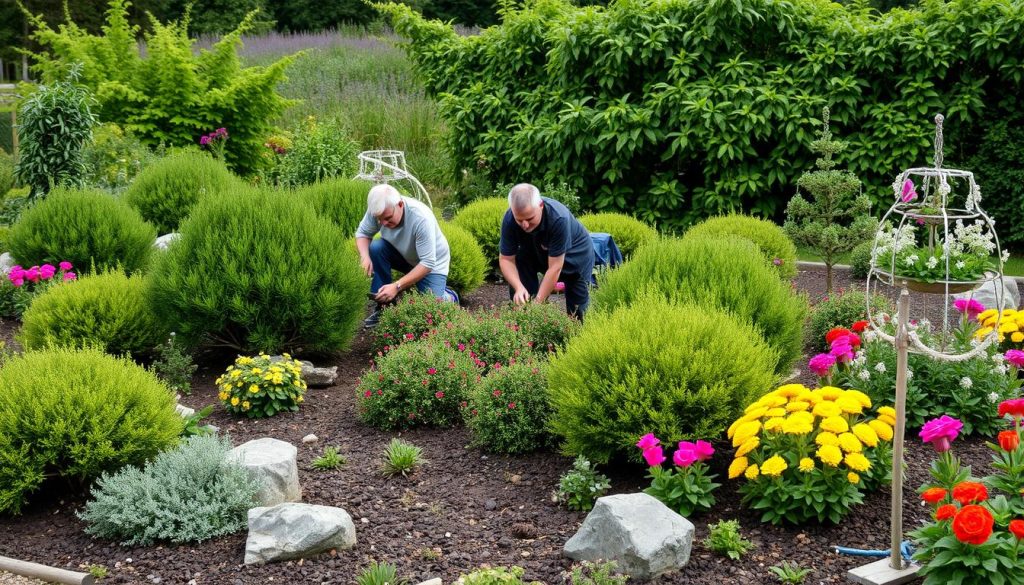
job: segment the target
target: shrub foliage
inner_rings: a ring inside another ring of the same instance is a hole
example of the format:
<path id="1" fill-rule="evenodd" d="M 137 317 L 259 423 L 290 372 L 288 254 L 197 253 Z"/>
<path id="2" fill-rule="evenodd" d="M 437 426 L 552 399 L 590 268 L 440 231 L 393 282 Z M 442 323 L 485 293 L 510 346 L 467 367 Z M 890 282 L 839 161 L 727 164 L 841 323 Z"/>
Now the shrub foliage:
<path id="1" fill-rule="evenodd" d="M 607 233 L 611 235 L 624 258 L 628 259 L 641 246 L 657 238 L 658 234 L 655 229 L 629 215 L 609 212 L 583 215 L 578 219 L 590 233 Z"/>
<path id="2" fill-rule="evenodd" d="M 473 444 L 486 451 L 513 454 L 530 452 L 544 447 L 550 439 L 545 427 L 550 415 L 550 410 L 545 393 L 547 381 L 545 364 L 540 363 L 522 362 L 493 371 L 472 388 L 463 413 L 467 424 L 473 436 Z"/>
<path id="3" fill-rule="evenodd" d="M 782 279 L 791 279 L 797 276 L 797 257 L 795 245 L 781 228 L 772 221 L 739 214 L 732 214 L 725 216 L 714 217 L 703 221 L 688 230 L 685 235 L 692 237 L 708 235 L 745 238 L 753 243 L 765 258 L 766 265 L 771 266 Z"/>
<path id="4" fill-rule="evenodd" d="M 461 295 L 471 293 L 480 287 L 484 280 L 488 264 L 480 245 L 470 232 L 454 223 L 441 221 L 440 226 L 450 247 L 450 264 L 447 285 Z"/>
<path id="5" fill-rule="evenodd" d="M 508 209 L 507 198 L 493 197 L 475 201 L 459 211 L 452 221 L 456 225 L 466 230 L 475 238 L 483 253 L 489 269 L 495 274 L 499 274 L 498 263 L 501 226 L 505 213 Z"/>
<path id="6" fill-rule="evenodd" d="M 340 227 L 346 236 L 353 237 L 357 227 L 367 210 L 367 196 L 372 185 L 365 181 L 342 178 L 332 178 L 296 189 L 294 193 L 295 197 L 311 205 L 322 216 L 330 220 Z"/>

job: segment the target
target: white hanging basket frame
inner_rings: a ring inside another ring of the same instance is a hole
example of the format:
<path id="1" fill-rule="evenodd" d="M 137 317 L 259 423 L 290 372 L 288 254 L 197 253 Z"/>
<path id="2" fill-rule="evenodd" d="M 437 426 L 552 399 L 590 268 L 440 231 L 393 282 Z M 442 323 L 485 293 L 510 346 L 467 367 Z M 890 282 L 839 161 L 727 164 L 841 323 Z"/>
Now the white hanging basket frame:
<path id="1" fill-rule="evenodd" d="M 422 184 L 407 168 L 404 152 L 399 150 L 385 150 L 364 151 L 358 154 L 359 170 L 354 178 L 373 182 L 379 184 L 406 181 L 412 186 L 411 196 L 433 208 L 432 201 L 426 189 Z"/>

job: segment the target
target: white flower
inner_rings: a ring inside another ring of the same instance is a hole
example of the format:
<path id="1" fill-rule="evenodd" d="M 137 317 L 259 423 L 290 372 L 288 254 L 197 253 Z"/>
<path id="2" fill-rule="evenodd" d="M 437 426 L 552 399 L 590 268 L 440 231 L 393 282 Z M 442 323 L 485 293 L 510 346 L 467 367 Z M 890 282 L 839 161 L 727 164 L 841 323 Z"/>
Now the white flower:
<path id="1" fill-rule="evenodd" d="M 908 380 L 912 378 L 913 376 L 913 371 L 908 368 L 907 373 L 907 378 Z"/>
<path id="2" fill-rule="evenodd" d="M 858 377 L 862 380 L 866 381 L 870 379 L 870 374 L 868 370 L 861 370 L 858 375 Z"/>
<path id="3" fill-rule="evenodd" d="M 865 342 L 870 342 L 875 340 L 877 336 L 875 332 L 869 330 L 864 333 L 863 338 Z"/>
<path id="4" fill-rule="evenodd" d="M 1002 364 L 1005 359 L 1004 355 L 1001 353 L 996 353 L 991 356 L 992 361 L 996 363 L 997 364 Z"/>
<path id="5" fill-rule="evenodd" d="M 963 260 L 959 260 L 955 263 L 955 267 L 958 269 L 962 269 L 965 267 L 965 263 Z"/>
<path id="6" fill-rule="evenodd" d="M 1010 255 L 1009 250 L 1003 250 L 1001 254 L 1001 260 L 1004 264 L 1005 263 L 1009 260 Z"/>
<path id="7" fill-rule="evenodd" d="M 906 257 L 904 261 L 908 266 L 913 266 L 917 263 L 918 259 L 919 259 L 917 255 L 909 255 L 911 256 Z"/>
<path id="8" fill-rule="evenodd" d="M 971 378 L 965 376 L 960 379 L 959 384 L 962 388 L 967 389 L 971 388 L 973 386 L 973 382 Z"/>
<path id="9" fill-rule="evenodd" d="M 874 366 L 875 370 L 881 373 L 885 373 L 887 370 L 886 366 L 884 362 L 880 362 Z"/>
<path id="10" fill-rule="evenodd" d="M 1008 372 L 1006 366 L 1002 365 L 999 365 L 994 368 L 994 372 L 999 375 L 1004 375 Z"/>
<path id="11" fill-rule="evenodd" d="M 991 392 L 988 396 L 989 401 L 994 403 L 998 401 L 999 401 L 1000 397 L 998 393 L 996 392 Z"/>
<path id="12" fill-rule="evenodd" d="M 927 268 L 932 269 L 936 268 L 938 264 L 938 258 L 934 256 L 930 256 L 926 262 L 926 264 Z"/>

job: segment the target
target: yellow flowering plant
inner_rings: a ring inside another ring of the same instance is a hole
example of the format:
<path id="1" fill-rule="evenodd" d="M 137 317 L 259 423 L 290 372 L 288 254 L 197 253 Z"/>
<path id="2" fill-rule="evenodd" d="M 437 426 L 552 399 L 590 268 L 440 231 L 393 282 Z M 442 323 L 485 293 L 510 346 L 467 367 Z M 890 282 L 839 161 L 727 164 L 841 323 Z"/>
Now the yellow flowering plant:
<path id="1" fill-rule="evenodd" d="M 762 513 L 762 521 L 778 524 L 785 522 L 797 524 L 810 521 L 838 523 L 855 505 L 863 502 L 863 494 L 889 481 L 893 432 L 895 413 L 891 407 L 878 407 L 876 416 L 871 416 L 871 399 L 863 392 L 828 386 L 811 390 L 801 384 L 787 384 L 765 395 L 746 408 L 744 414 L 729 427 L 727 434 L 736 450 L 728 472 L 729 479 L 743 479 L 747 482 L 739 489 L 744 504 Z"/>
<path id="2" fill-rule="evenodd" d="M 301 376 L 301 363 L 286 353 L 281 357 L 272 357 L 262 353 L 255 357 L 241 356 L 216 381 L 219 391 L 218 397 L 225 405 L 228 411 L 234 414 L 244 414 L 251 418 L 269 417 L 284 411 L 298 411 L 300 402 L 303 402 L 306 385 Z"/>
<path id="3" fill-rule="evenodd" d="M 998 336 L 999 346 L 1001 350 L 1018 349 L 1024 349 L 1024 310 L 1017 310 L 1009 308 L 1003 310 L 1001 316 L 995 308 L 985 310 L 978 314 L 976 319 L 979 326 L 975 334 L 976 338 L 980 340 L 989 335 L 998 325 Z"/>

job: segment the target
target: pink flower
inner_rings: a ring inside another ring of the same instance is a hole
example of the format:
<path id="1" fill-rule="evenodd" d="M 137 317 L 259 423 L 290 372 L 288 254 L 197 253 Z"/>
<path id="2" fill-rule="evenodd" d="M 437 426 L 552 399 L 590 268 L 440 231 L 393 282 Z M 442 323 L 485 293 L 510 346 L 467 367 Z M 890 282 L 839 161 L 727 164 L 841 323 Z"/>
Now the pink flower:
<path id="1" fill-rule="evenodd" d="M 413 333 L 409 333 L 405 334 L 406 339 L 411 340 L 412 340 L 416 337 L 415 336 Z"/>
<path id="2" fill-rule="evenodd" d="M 436 374 L 437 371 L 436 368 L 430 367 L 427 371 L 428 375 L 432 375 Z"/>
<path id="3" fill-rule="evenodd" d="M 653 467 L 660 466 L 666 459 L 661 446 L 656 446 L 651 448 L 650 448 L 643 451 L 643 456 L 649 466 Z"/>
<path id="4" fill-rule="evenodd" d="M 695 443 L 684 441 L 678 444 L 678 449 L 673 455 L 673 463 L 679 467 L 688 467 L 697 461 L 697 456 Z"/>
<path id="5" fill-rule="evenodd" d="M 809 360 L 808 366 L 817 376 L 822 377 L 828 376 L 830 371 L 836 362 L 836 357 L 832 355 L 823 353 L 816 355 Z"/>
<path id="6" fill-rule="evenodd" d="M 458 351 L 462 352 L 463 351 L 465 350 L 465 344 L 461 343 L 460 342 L 457 346 Z"/>
<path id="7" fill-rule="evenodd" d="M 59 263 L 59 269 L 62 271 L 68 271 L 72 269 L 73 267 L 72 263 L 71 263 L 67 261 L 63 261 Z"/>
<path id="8" fill-rule="evenodd" d="M 1020 350 L 1012 349 L 1005 352 L 1004 357 L 1010 364 L 1018 368 L 1024 369 L 1024 351 Z"/>
<path id="9" fill-rule="evenodd" d="M 954 302 L 955 309 L 961 313 L 967 313 L 968 317 L 972 319 L 985 310 L 985 307 L 978 301 L 974 299 L 956 299 Z"/>
<path id="10" fill-rule="evenodd" d="M 48 280 L 53 277 L 56 272 L 56 267 L 50 264 L 45 264 L 40 267 L 40 275 L 43 280 Z"/>
<path id="11" fill-rule="evenodd" d="M 709 442 L 702 440 L 695 441 L 695 448 L 698 461 L 705 461 L 711 458 L 714 453 L 714 448 Z"/>
<path id="12" fill-rule="evenodd" d="M 773 259 L 773 265 L 778 266 L 780 266 L 784 263 L 783 259 L 777 257 Z"/>
<path id="13" fill-rule="evenodd" d="M 73 272 L 66 272 L 63 277 L 63 280 L 66 281 L 76 280 L 77 278 L 76 274 Z"/>
<path id="14" fill-rule="evenodd" d="M 372 395 L 372 391 L 370 390 L 366 390 L 364 393 L 364 397 L 367 398 L 371 397 Z"/>
<path id="15" fill-rule="evenodd" d="M 444 397 L 444 393 L 441 391 L 439 391 L 435 393 L 435 397 L 439 399 L 443 398 Z"/>
<path id="16" fill-rule="evenodd" d="M 24 279 L 20 277 L 15 279 L 11 281 L 14 287 L 22 287 L 24 283 Z"/>
<path id="17" fill-rule="evenodd" d="M 208 146 L 210 142 L 210 137 L 207 135 L 203 135 L 200 139 L 200 144 L 203 146 Z"/>
<path id="18" fill-rule="evenodd" d="M 39 270 L 40 272 L 39 266 L 34 266 L 29 269 L 25 271 L 24 276 L 27 280 L 34 282 L 38 282 L 40 277 Z"/>
<path id="19" fill-rule="evenodd" d="M 514 409 L 516 407 L 516 403 L 515 402 L 510 402 L 508 405 L 509 410 L 510 409 Z"/>
<path id="20" fill-rule="evenodd" d="M 565 289 L 565 283 L 560 281 L 555 283 L 555 290 L 559 292 L 563 292 Z"/>
<path id="21" fill-rule="evenodd" d="M 944 415 L 939 418 L 928 421 L 922 428 L 919 434 L 920 438 L 925 442 L 931 442 L 936 451 L 940 453 L 949 450 L 951 441 L 955 440 L 963 426 L 962 422 L 947 415 Z"/>
<path id="22" fill-rule="evenodd" d="M 643 451 L 659 445 L 660 441 L 652 434 L 654 433 L 649 433 L 640 438 L 640 439 L 635 445 Z"/>
<path id="23" fill-rule="evenodd" d="M 831 346 L 830 355 L 840 362 L 845 363 L 849 363 L 854 357 L 852 346 L 845 339 L 837 339 Z"/>
<path id="24" fill-rule="evenodd" d="M 901 196 L 901 202 L 908 203 L 912 201 L 917 198 L 917 194 L 915 190 L 914 183 L 910 179 L 906 179 L 903 184 Z"/>

